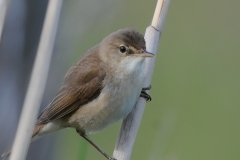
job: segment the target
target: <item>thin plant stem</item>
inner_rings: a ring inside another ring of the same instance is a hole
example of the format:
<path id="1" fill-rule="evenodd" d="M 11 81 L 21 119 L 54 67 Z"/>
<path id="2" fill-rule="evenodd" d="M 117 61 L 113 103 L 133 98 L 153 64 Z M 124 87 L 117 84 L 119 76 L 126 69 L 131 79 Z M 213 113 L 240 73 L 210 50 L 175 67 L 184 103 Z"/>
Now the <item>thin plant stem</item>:
<path id="1" fill-rule="evenodd" d="M 24 160 L 27 154 L 27 151 L 29 146 L 32 133 L 34 124 L 36 120 L 40 105 L 40 104 L 45 86 L 48 73 L 50 64 L 53 47 L 59 18 L 61 8 L 62 4 L 62 0 L 50 0 L 49 2 L 43 28 L 39 45 L 34 65 L 30 81 L 27 92 L 25 98 L 21 115 L 16 135 L 14 142 L 13 147 L 12 153 L 9 160 Z"/>
<path id="2" fill-rule="evenodd" d="M 140 97 L 133 109 L 131 113 L 123 120 L 119 134 L 118 139 L 116 143 L 115 148 L 112 156 L 118 160 L 129 160 L 131 156 L 132 149 L 134 144 L 137 133 L 142 117 L 146 103 L 145 99 Z M 145 34 L 146 45 L 147 51 L 156 54 L 158 47 L 159 41 L 163 27 L 163 26 L 168 9 L 169 8 L 170 0 L 158 0 L 153 19 L 151 26 L 147 27 Z M 151 82 L 155 61 L 155 59 L 147 59 L 146 61 L 145 74 L 144 86 L 142 87 L 148 87 Z"/>

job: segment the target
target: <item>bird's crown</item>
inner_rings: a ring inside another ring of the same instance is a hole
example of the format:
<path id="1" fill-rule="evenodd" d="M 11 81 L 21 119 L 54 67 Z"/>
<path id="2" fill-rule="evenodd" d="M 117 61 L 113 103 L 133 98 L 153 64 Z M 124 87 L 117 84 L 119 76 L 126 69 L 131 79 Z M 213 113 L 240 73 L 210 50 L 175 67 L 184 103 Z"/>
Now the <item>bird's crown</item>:
<path id="1" fill-rule="evenodd" d="M 104 40 L 109 42 L 111 43 L 115 43 L 122 44 L 128 46 L 134 47 L 137 50 L 145 50 L 146 48 L 145 39 L 144 41 L 144 36 L 140 33 L 134 29 L 128 28 L 124 28 L 126 29 L 121 29 L 115 32 L 114 32 L 105 38 Z"/>

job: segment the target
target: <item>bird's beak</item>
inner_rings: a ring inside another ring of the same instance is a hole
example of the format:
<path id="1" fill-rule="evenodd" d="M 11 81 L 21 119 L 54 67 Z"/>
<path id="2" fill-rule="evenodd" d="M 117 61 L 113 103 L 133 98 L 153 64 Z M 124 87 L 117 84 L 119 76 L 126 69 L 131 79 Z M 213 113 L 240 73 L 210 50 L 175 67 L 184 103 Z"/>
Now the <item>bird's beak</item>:
<path id="1" fill-rule="evenodd" d="M 152 53 L 145 50 L 145 51 L 139 54 L 139 56 L 144 57 L 154 57 L 156 56 Z"/>

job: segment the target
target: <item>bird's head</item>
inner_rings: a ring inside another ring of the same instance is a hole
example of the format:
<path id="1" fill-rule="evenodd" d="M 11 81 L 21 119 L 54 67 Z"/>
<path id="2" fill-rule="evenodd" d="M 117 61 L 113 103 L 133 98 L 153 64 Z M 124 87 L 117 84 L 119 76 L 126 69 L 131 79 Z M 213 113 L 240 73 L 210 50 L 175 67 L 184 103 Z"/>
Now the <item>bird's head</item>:
<path id="1" fill-rule="evenodd" d="M 138 59 L 140 61 L 147 57 L 154 57 L 154 54 L 150 53 L 151 52 L 146 51 L 146 46 L 144 36 L 134 29 L 126 28 L 127 29 L 122 29 L 112 33 L 110 35 L 103 39 L 103 40 L 100 44 L 101 55 L 100 55 L 104 61 L 108 62 L 109 61 L 113 61 L 114 59 L 114 63 L 121 62 L 122 60 L 126 61 L 127 60 L 131 63 L 132 60 L 136 60 Z"/>

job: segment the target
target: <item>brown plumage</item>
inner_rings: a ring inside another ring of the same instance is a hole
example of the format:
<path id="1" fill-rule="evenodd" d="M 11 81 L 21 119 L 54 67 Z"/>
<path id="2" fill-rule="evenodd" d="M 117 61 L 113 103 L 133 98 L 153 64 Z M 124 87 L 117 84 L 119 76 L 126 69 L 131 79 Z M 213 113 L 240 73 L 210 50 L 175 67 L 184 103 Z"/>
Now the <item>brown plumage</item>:
<path id="1" fill-rule="evenodd" d="M 111 41 L 115 43 L 116 43 L 116 39 L 120 41 L 121 42 L 125 42 L 125 44 L 129 44 L 128 45 L 133 47 L 138 50 L 146 50 L 145 41 L 143 35 L 137 31 L 133 29 L 127 28 L 129 29 L 122 29 L 115 32 L 114 32 L 104 39 L 109 39 L 109 41 Z"/>
<path id="2" fill-rule="evenodd" d="M 78 133 L 102 153 L 107 159 L 112 159 L 87 137 L 86 132 L 92 133 L 100 131 L 118 120 L 126 117 L 139 97 L 143 83 L 144 57 L 153 57 L 153 55 L 146 52 L 146 49 L 144 37 L 140 33 L 133 29 L 123 29 L 109 35 L 100 43 L 88 51 L 71 67 L 65 76 L 64 81 L 62 86 L 53 100 L 42 112 L 37 119 L 32 136 L 32 141 L 49 133 L 53 132 L 66 127 L 71 127 L 76 129 Z M 1 156 L 5 158 L 11 153 L 11 148 L 9 151 L 5 153 Z M 147 93 L 142 92 L 141 95 L 147 96 Z"/>
<path id="3" fill-rule="evenodd" d="M 36 127 L 39 125 L 45 124 L 51 121 L 53 121 L 63 117 L 76 110 L 81 106 L 89 102 L 98 97 L 102 88 L 102 82 L 105 76 L 105 72 L 98 68 L 101 62 L 98 59 L 98 54 L 96 54 L 98 45 L 90 51 L 91 55 L 91 58 L 86 59 L 86 55 L 81 58 L 74 66 L 70 68 L 65 77 L 63 85 L 59 91 L 56 96 L 46 109 L 45 108 L 38 118 L 36 123 Z"/>

